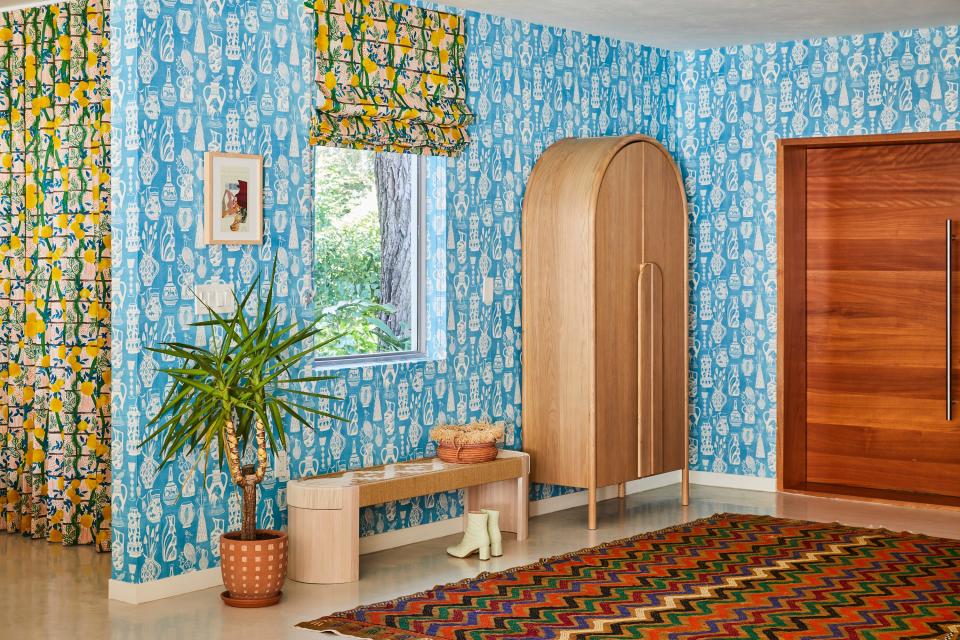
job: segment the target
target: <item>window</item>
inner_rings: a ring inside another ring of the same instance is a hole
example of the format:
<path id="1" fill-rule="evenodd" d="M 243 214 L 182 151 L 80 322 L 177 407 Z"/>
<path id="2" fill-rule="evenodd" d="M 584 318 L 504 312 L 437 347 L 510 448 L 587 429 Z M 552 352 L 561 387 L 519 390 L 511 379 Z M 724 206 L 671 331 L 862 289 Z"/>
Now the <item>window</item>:
<path id="1" fill-rule="evenodd" d="M 416 155 L 386 153 L 315 146 L 315 176 L 314 211 L 316 248 L 314 278 L 317 311 L 321 316 L 321 337 L 325 339 L 342 336 L 317 352 L 320 358 L 340 358 L 421 352 L 423 308 L 422 291 L 423 159 Z"/>

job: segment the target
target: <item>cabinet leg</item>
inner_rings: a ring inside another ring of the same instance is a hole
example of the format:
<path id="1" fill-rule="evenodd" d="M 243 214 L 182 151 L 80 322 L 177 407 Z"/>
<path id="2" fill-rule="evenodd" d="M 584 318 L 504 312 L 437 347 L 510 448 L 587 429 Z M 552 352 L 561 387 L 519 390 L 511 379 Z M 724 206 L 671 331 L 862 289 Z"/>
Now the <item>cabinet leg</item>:
<path id="1" fill-rule="evenodd" d="M 625 498 L 626 494 L 626 484 L 625 482 L 622 482 L 618 483 L 618 498 L 622 499 Z"/>
<path id="2" fill-rule="evenodd" d="M 687 465 L 685 465 L 682 471 L 681 496 L 681 506 L 689 506 L 689 469 Z"/>
<path id="3" fill-rule="evenodd" d="M 588 490 L 588 529 L 593 530 L 597 529 L 597 513 L 596 488 L 591 486 Z"/>

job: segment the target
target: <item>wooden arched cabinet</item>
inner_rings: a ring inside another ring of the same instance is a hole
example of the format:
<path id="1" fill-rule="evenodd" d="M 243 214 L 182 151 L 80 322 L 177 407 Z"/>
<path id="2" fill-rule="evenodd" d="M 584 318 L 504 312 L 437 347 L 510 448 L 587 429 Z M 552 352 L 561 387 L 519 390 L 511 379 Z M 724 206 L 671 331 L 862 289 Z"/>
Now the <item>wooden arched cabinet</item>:
<path id="1" fill-rule="evenodd" d="M 682 469 L 682 504 L 688 501 L 687 439 L 688 423 L 687 396 L 688 361 L 687 348 L 687 215 L 681 175 L 664 147 L 650 137 L 634 136 L 562 140 L 550 146 L 538 161 L 528 181 L 522 216 L 522 262 L 522 433 L 524 450 L 532 455 L 531 481 L 584 488 L 589 491 L 589 528 L 596 528 L 597 489 L 617 484 L 622 498 L 627 481 Z"/>

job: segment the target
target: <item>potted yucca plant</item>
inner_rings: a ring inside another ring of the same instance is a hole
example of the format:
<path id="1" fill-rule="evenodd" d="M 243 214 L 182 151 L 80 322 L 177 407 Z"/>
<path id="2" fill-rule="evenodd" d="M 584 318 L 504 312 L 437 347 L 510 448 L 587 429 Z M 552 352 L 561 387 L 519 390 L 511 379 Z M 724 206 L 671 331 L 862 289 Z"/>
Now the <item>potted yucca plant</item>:
<path id="1" fill-rule="evenodd" d="M 267 294 L 249 317 L 245 307 L 260 284 L 259 276 L 239 300 L 235 294 L 236 311 L 224 316 L 207 307 L 211 319 L 191 324 L 208 330 L 209 342 L 205 347 L 177 342 L 165 342 L 150 351 L 176 359 L 176 366 L 160 369 L 171 381 L 160 410 L 148 423 L 149 434 L 144 443 L 157 439 L 160 447 L 161 467 L 172 461 L 179 452 L 196 453 L 197 464 L 204 463 L 204 474 L 211 453 L 218 452 L 220 466 L 227 464 L 232 481 L 242 490 L 242 530 L 221 535 L 221 567 L 226 591 L 222 596 L 227 605 L 247 607 L 268 606 L 278 602 L 286 571 L 288 540 L 284 531 L 260 530 L 256 527 L 257 485 L 263 480 L 268 461 L 268 449 L 275 453 L 286 450 L 288 419 L 311 429 L 310 414 L 342 419 L 316 407 L 320 401 L 336 397 L 303 389 L 305 385 L 329 379 L 333 376 L 298 376 L 297 371 L 306 358 L 331 341 L 316 340 L 319 319 L 304 326 L 281 323 L 274 299 L 275 260 Z M 245 455 L 254 454 L 256 464 L 244 464 Z"/>

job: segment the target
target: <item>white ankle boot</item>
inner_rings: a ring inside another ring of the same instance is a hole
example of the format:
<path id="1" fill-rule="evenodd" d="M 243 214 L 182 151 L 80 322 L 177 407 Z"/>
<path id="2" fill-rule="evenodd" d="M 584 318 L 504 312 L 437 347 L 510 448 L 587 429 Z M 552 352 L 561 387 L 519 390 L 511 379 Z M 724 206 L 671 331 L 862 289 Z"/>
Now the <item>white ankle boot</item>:
<path id="1" fill-rule="evenodd" d="M 499 526 L 499 522 L 500 512 L 495 510 L 483 509 L 481 510 L 487 514 L 487 520 L 488 534 L 490 539 L 491 551 L 491 555 L 497 557 L 502 556 L 502 535 Z"/>
<path id="2" fill-rule="evenodd" d="M 481 560 L 489 560 L 491 540 L 488 530 L 488 514 L 484 512 L 468 512 L 467 517 L 467 525 L 461 542 L 457 545 L 449 547 L 446 550 L 449 555 L 460 558 L 464 558 L 477 551 Z"/>

